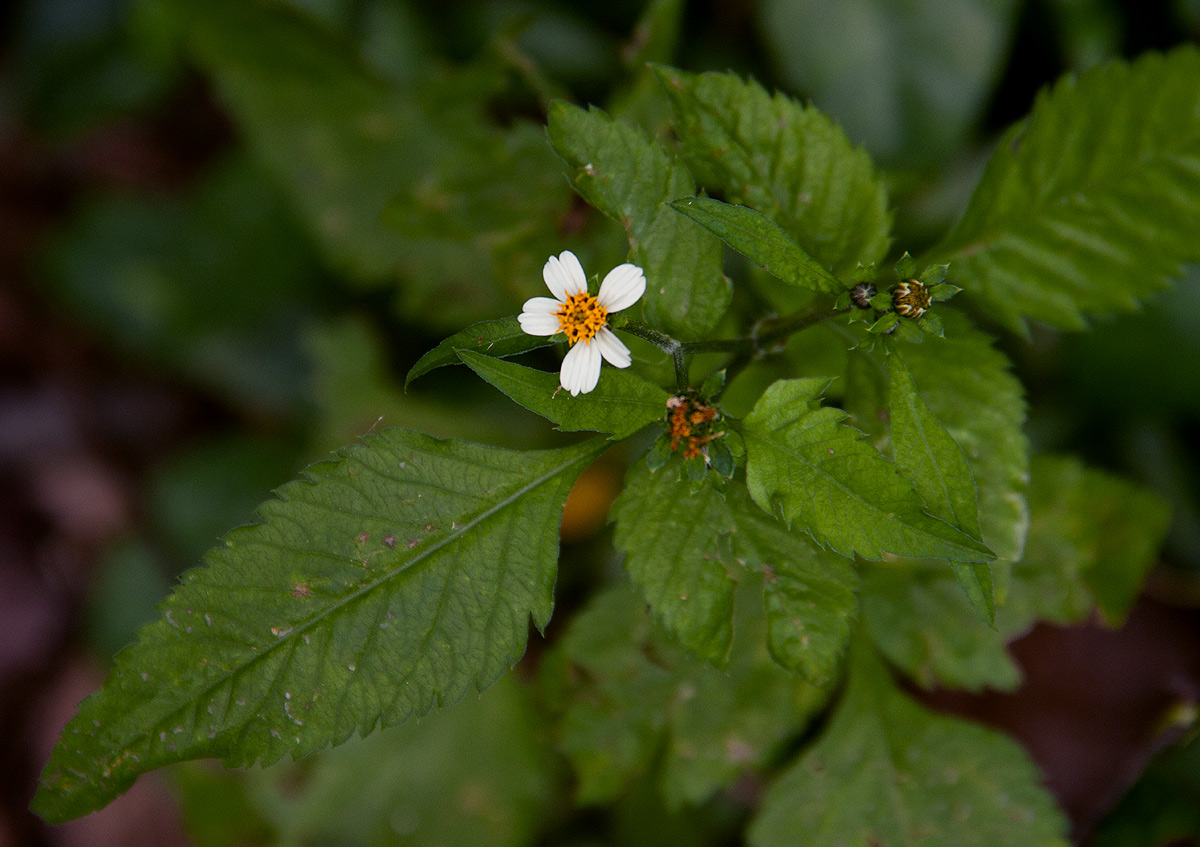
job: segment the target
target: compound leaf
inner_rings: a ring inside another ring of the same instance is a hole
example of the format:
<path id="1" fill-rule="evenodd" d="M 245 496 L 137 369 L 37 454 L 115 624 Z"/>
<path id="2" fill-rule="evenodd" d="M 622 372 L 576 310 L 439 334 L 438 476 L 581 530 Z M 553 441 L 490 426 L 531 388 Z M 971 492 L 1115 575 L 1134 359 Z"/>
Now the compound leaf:
<path id="1" fill-rule="evenodd" d="M 894 345 L 889 355 L 898 356 L 906 366 L 922 399 L 965 454 L 978 492 L 977 506 L 983 541 L 1003 560 L 1013 561 L 1021 557 L 1028 520 L 1025 498 L 1029 477 L 1029 444 L 1023 431 L 1026 409 L 1022 384 L 1011 372 L 1011 363 L 1005 354 L 995 349 L 991 337 L 973 328 L 962 314 L 941 306 L 946 335 L 944 339 L 929 338 L 922 344 Z M 1003 599 L 1003 582 L 998 579 L 997 592 Z"/>
<path id="2" fill-rule="evenodd" d="M 1165 507 L 1155 496 L 1098 471 L 1086 470 L 1074 459 L 1039 457 L 1033 463 L 1029 500 L 1031 519 L 1023 558 L 1012 565 L 1011 580 L 1003 600 L 998 602 L 995 632 L 981 622 L 948 574 L 919 562 L 871 569 L 864 574 L 863 614 L 875 642 L 886 655 L 927 687 L 937 683 L 976 690 L 986 686 L 1007 690 L 1019 685 L 1020 675 L 1005 649 L 1006 641 L 1026 631 L 1037 619 L 1067 625 L 1087 618 L 1096 599 L 1108 620 L 1119 623 L 1133 600 L 1164 532 Z"/>
<path id="3" fill-rule="evenodd" d="M 1022 332 L 1028 317 L 1070 330 L 1086 327 L 1085 315 L 1129 311 L 1178 272 L 1182 263 L 1200 260 L 1200 247 L 1193 222 L 1200 216 L 1200 52 L 1187 46 L 1165 55 L 1149 54 L 1132 64 L 1112 63 L 1063 81 L 1039 96 L 1030 118 L 1011 129 L 998 145 L 960 223 L 935 250 L 936 261 L 950 261 L 956 279 L 997 321 Z"/>
<path id="4" fill-rule="evenodd" d="M 770 654 L 777 663 L 817 684 L 827 683 L 834 679 L 838 664 L 849 643 L 852 629 L 857 619 L 858 573 L 849 559 L 826 552 L 817 552 L 801 537 L 761 511 L 740 487 L 730 489 L 729 505 L 736 510 L 737 533 L 733 539 L 734 553 L 744 565 L 762 573 L 767 624 L 767 643 Z"/>
<path id="5" fill-rule="evenodd" d="M 516 452 L 435 438 L 392 428 L 342 450 L 337 459 L 317 464 L 260 508 L 261 522 L 232 532 L 162 605 L 163 618 L 140 630 L 138 643 L 121 653 L 103 689 L 83 702 L 47 765 L 32 808 L 48 821 L 63 821 L 95 810 L 129 787 L 139 773 L 174 762 L 211 755 L 231 766 L 301 755 L 457 700 L 473 688 L 486 688 L 521 656 L 531 622 L 542 628 L 550 618 L 562 505 L 574 479 L 606 444 L 600 438 L 555 451 Z"/>
<path id="6" fill-rule="evenodd" d="M 927 556 L 967 562 L 987 562 L 995 557 L 986 546 L 948 524 L 925 513 L 913 487 L 872 445 L 862 440 L 860 432 L 842 423 L 847 413 L 819 405 L 829 379 L 809 378 L 777 381 L 766 390 L 741 426 L 747 449 L 747 484 L 751 494 L 762 508 L 809 533 L 816 542 L 842 555 L 878 559 L 886 552 L 903 556 Z"/>

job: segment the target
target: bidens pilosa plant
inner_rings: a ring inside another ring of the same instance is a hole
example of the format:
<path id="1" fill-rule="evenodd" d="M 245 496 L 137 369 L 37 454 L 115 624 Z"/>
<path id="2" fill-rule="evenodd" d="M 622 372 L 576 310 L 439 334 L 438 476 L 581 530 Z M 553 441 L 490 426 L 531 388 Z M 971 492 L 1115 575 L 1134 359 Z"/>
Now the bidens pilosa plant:
<path id="1" fill-rule="evenodd" d="M 1004 643 L 1037 620 L 1078 621 L 1095 608 L 1113 624 L 1125 617 L 1165 530 L 1165 507 L 1154 495 L 1067 458 L 1030 457 L 1022 389 L 988 331 L 1025 332 L 1027 320 L 1081 330 L 1088 316 L 1130 309 L 1200 255 L 1200 55 L 1186 49 L 1095 70 L 1055 86 L 997 146 L 958 224 L 917 258 L 893 243 L 885 184 L 867 156 L 819 111 L 732 74 L 650 70 L 670 106 L 669 131 L 652 136 L 622 118 L 556 101 L 549 106 L 548 136 L 577 193 L 627 240 L 628 255 L 599 281 L 583 271 L 607 258 L 602 238 L 566 240 L 543 265 L 551 295 L 458 331 L 416 362 L 407 381 L 459 364 L 563 432 L 591 434 L 549 450 L 516 451 L 386 427 L 309 469 L 189 572 L 67 728 L 45 771 L 34 809 L 57 822 L 103 807 L 147 770 L 206 756 L 239 766 L 301 756 L 454 704 L 498 681 L 526 652 L 530 624 L 543 631 L 553 611 L 563 504 L 580 474 L 605 453 L 626 473 L 609 515 L 625 575 L 592 597 L 525 677 L 536 703 L 504 686 L 505 708 L 529 709 L 573 771 L 556 784 L 580 805 L 614 803 L 647 781 L 670 808 L 697 808 L 753 773 L 758 789 L 730 813 L 752 844 L 1063 844 L 1066 823 L 1026 755 L 1004 735 L 930 710 L 901 689 L 896 673 L 924 686 L 1015 688 L 1019 678 Z M 551 781 L 552 765 L 504 760 L 511 791 L 531 772 Z M 466 723 L 467 737 L 495 729 Z"/>

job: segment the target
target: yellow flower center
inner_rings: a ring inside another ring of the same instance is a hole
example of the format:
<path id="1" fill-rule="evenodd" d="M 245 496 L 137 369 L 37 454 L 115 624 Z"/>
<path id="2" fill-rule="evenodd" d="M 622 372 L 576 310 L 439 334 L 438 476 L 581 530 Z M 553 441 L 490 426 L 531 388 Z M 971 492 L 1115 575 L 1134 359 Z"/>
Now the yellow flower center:
<path id="1" fill-rule="evenodd" d="M 902 282 L 893 290 L 893 305 L 897 313 L 907 318 L 919 318 L 930 308 L 932 301 L 927 288 L 922 282 L 914 279 Z"/>
<path id="2" fill-rule="evenodd" d="M 586 292 L 569 295 L 558 312 L 553 313 L 559 318 L 559 331 L 566 336 L 571 346 L 580 341 L 589 342 L 601 328 L 607 325 L 607 309 L 598 302 L 597 298 Z"/>

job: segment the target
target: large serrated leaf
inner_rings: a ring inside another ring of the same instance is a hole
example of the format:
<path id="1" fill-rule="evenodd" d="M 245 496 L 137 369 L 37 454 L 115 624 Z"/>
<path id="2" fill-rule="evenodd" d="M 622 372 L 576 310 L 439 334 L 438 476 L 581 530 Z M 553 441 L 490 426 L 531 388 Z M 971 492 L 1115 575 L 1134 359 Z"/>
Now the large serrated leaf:
<path id="1" fill-rule="evenodd" d="M 1195 222 L 1200 215 L 1200 53 L 1188 46 L 1166 55 L 1148 55 L 1131 65 L 1111 64 L 1063 81 L 1040 96 L 1029 119 L 1010 130 L 997 147 L 960 223 L 934 251 L 938 261 L 951 261 L 953 275 L 992 316 L 1009 327 L 1023 332 L 1027 317 L 1068 329 L 1084 328 L 1087 315 L 1130 310 L 1179 271 L 1182 263 L 1200 260 L 1200 241 L 1195 238 Z"/>
<path id="2" fill-rule="evenodd" d="M 778 381 L 767 389 L 741 427 L 747 446 L 747 484 L 751 494 L 763 509 L 782 516 L 790 524 L 810 534 L 817 543 L 843 555 L 879 559 L 885 552 L 905 556 L 927 556 L 967 562 L 987 562 L 995 557 L 986 546 L 944 522 L 925 513 L 913 486 L 856 430 L 842 423 L 847 413 L 820 405 L 820 398 L 830 380 L 811 378 Z"/>
<path id="3" fill-rule="evenodd" d="M 703 197 L 679 199 L 672 204 L 673 208 L 710 230 L 728 245 L 783 282 L 821 292 L 838 294 L 844 288 L 828 271 L 813 259 L 773 221 L 754 209 Z"/>
<path id="4" fill-rule="evenodd" d="M 568 490 L 583 467 L 605 447 L 601 438 L 553 451 L 516 452 L 438 439 L 404 430 L 386 430 L 314 467 L 260 508 L 261 523 L 233 531 L 161 606 L 163 618 L 139 631 L 139 642 L 121 654 L 103 690 L 84 701 L 48 763 L 32 808 L 48 821 L 63 821 L 97 809 L 126 789 L 141 772 L 182 760 L 211 755 L 232 766 L 303 754 L 456 700 L 473 687 L 486 687 L 521 656 L 531 621 L 543 628 L 551 613 L 560 516 Z"/>
<path id="5" fill-rule="evenodd" d="M 1042 786 L 1035 766 L 1016 743 L 997 732 L 957 719 L 931 713 L 898 690 L 877 658 L 862 644 L 853 650 L 848 690 L 821 738 L 771 786 L 749 831 L 749 843 L 757 847 L 780 847 L 797 844 L 797 832 L 813 845 L 869 845 L 901 847 L 918 844 L 934 847 L 1066 847 L 1066 819 Z"/>
<path id="6" fill-rule="evenodd" d="M 572 182 L 581 196 L 623 227 L 629 239 L 631 261 L 644 269 L 648 285 L 642 306 L 647 321 L 675 336 L 689 338 L 698 337 L 718 324 L 731 299 L 731 285 L 722 273 L 722 250 L 720 241 L 700 227 L 682 217 L 667 205 L 670 201 L 697 193 L 691 174 L 658 141 L 648 138 L 643 132 L 594 108 L 587 111 L 563 102 L 554 102 L 549 113 L 549 135 L 555 150 L 574 170 Z"/>
<path id="7" fill-rule="evenodd" d="M 891 380 L 890 404 L 891 440 L 893 458 L 900 470 L 911 481 L 929 513 L 959 528 L 976 540 L 981 538 L 975 482 L 965 454 L 918 393 L 911 375 L 897 353 L 888 356 L 888 367 Z M 969 563 L 951 562 L 955 574 L 974 607 L 989 626 L 995 623 L 995 601 L 991 571 L 987 563 Z"/>
<path id="8" fill-rule="evenodd" d="M 613 440 L 626 438 L 647 425 L 665 418 L 668 392 L 628 371 L 604 367 L 595 390 L 574 397 L 560 387 L 558 374 L 553 374 L 461 349 L 457 354 L 475 373 L 522 406 L 554 422 L 562 431 L 596 431 L 608 433 Z"/>
<path id="9" fill-rule="evenodd" d="M 886 252 L 891 221 L 884 186 L 865 151 L 854 148 L 828 117 L 781 94 L 769 95 L 760 85 L 731 74 L 691 74 L 671 68 L 655 69 L 672 103 L 685 158 L 701 184 L 721 191 L 728 201 L 755 208 L 774 221 L 823 267 L 832 269 L 834 277 L 847 278 L 859 263 L 868 264 L 881 260 Z"/>

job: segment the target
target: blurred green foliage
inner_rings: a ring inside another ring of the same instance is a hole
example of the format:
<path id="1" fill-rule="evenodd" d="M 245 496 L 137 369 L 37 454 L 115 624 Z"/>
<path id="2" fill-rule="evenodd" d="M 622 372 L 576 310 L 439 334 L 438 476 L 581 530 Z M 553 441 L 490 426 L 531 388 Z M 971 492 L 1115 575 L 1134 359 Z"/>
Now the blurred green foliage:
<path id="1" fill-rule="evenodd" d="M 227 117 L 234 131 L 215 155 L 180 145 L 189 178 L 163 192 L 93 192 L 82 196 L 40 251 L 39 276 L 56 308 L 115 353 L 211 399 L 228 414 L 224 428 L 164 459 L 145 485 L 145 534 L 110 549 L 90 600 L 89 638 L 101 657 L 128 642 L 168 583 L 295 470 L 381 424 L 523 448 L 565 441 L 459 367 L 401 390 L 404 371 L 449 331 L 516 312 L 526 297 L 543 293 L 539 271 L 546 255 L 572 248 L 590 270 L 624 258 L 627 232 L 572 197 L 587 156 L 556 157 L 544 127 L 554 97 L 605 108 L 651 157 L 675 148 L 663 130 L 671 105 L 644 62 L 755 74 L 765 94 L 776 87 L 812 101 L 881 162 L 904 247 L 915 252 L 957 216 L 999 129 L 1030 110 L 1036 90 L 1067 70 L 1182 42 L 1200 26 L 1196 4 L 1180 3 L 1135 25 L 1135 4 L 1101 0 L 1022 4 L 1009 0 L 708 3 L 652 2 L 309 0 L 270 2 L 155 0 L 26 0 L 13 14 L 4 97 L 32 131 L 61 146 L 131 121 L 163 126 L 197 105 Z M 703 688 L 706 673 L 673 654 L 635 606 L 620 607 L 643 637 L 616 645 L 590 643 L 587 627 L 608 595 L 580 619 L 546 666 L 548 681 L 604 664 L 653 681 L 655 700 L 596 682 L 570 700 L 531 705 L 509 680 L 477 701 L 288 768 L 237 774 L 182 768 L 177 777 L 192 833 L 199 844 L 354 844 L 529 843 L 699 843 L 739 827 L 746 809 L 714 790 L 732 785 L 721 716 L 670 704 L 682 680 Z M 1072 336 L 1038 326 L 1031 345 L 1004 339 L 1028 393 L 1031 438 L 1038 452 L 1068 450 L 1158 490 L 1173 507 L 1165 563 L 1195 589 L 1200 573 L 1200 275 L 1194 269 L 1137 313 Z M 1090 595 L 1054 593 L 1063 583 L 1017 566 L 996 585 L 1018 599 L 989 631 L 949 575 L 872 570 L 862 592 L 863 615 L 880 651 L 923 684 L 1011 688 L 1019 679 L 1002 643 L 1038 617 L 1072 622 L 1090 608 Z M 821 698 L 804 690 L 788 701 L 773 678 L 763 683 L 742 763 L 767 769 Z M 580 799 L 618 799 L 596 832 L 556 811 L 563 771 L 530 714 L 564 723 L 564 752 L 581 774 Z M 1104 831 L 1114 845 L 1130 807 L 1195 789 L 1175 768 L 1195 760 L 1195 743 L 1158 762 Z M 1034 465 L 1033 496 L 1044 500 L 1043 529 L 1058 502 L 1087 497 L 1077 466 L 1050 460 Z M 627 783 L 623 795 L 571 740 L 585 733 L 613 733 Z M 829 346 L 797 338 L 787 354 L 803 375 L 819 376 Z M 989 420 L 958 409 L 935 409 L 956 437 L 988 437 Z M 829 263 L 883 259 L 885 239 L 833 250 Z M 727 398 L 755 397 L 776 374 L 769 365 L 747 374 Z M 784 143 L 764 120 L 746 140 L 746 160 Z M 1029 543 L 1042 562 L 1072 563 L 1034 523 Z M 961 623 L 944 644 L 923 625 L 933 615 Z M 680 777 L 672 761 L 707 756 L 701 779 Z M 981 502 L 987 535 L 990 508 L 999 534 L 1020 518 Z M 1129 495 L 1131 515 L 1162 521 L 1160 507 Z M 706 175 L 737 199 L 737 153 L 728 173 Z M 1127 589 L 1100 605 L 1118 619 L 1132 600 Z M 729 257 L 725 272 L 761 284 L 758 272 Z M 755 202 L 774 219 L 793 222 L 802 211 Z M 876 409 L 851 409 L 855 422 L 871 435 Z M 684 817 L 662 808 L 666 803 L 693 802 L 700 809 Z M 881 189 L 868 211 L 881 226 L 886 212 Z M 729 672 L 753 677 L 760 670 L 749 657 Z M 607 701 L 623 699 L 638 707 L 620 717 Z M 1006 392 L 1005 374 L 979 377 Z M 843 231 L 831 225 L 821 236 L 834 245 Z M 651 260 L 684 273 L 673 255 Z M 587 114 L 558 104 L 563 121 Z M 793 192 L 822 191 L 816 176 Z M 849 368 L 869 383 L 871 363 Z M 921 349 L 908 364 L 921 380 Z M 1003 558 L 1016 554 L 986 536 Z"/>

